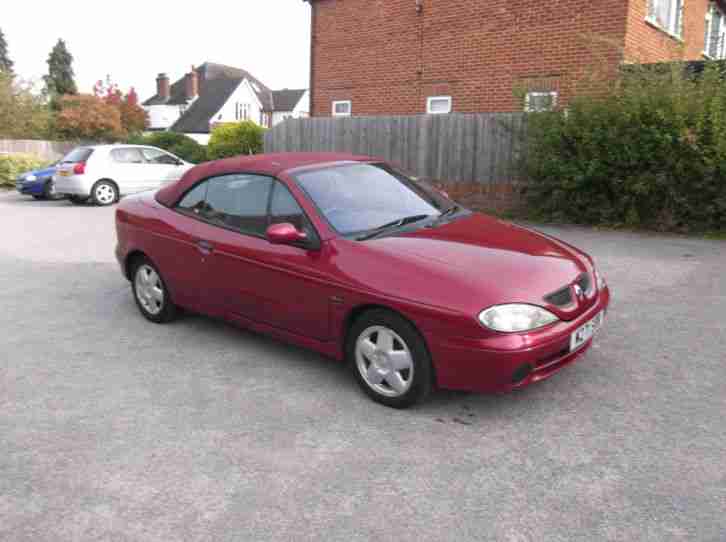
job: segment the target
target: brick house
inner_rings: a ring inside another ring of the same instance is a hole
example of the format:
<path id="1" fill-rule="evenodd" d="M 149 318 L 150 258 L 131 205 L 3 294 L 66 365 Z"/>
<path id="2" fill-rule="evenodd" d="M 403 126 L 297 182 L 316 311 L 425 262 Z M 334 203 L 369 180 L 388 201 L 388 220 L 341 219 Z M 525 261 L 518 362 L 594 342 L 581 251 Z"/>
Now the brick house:
<path id="1" fill-rule="evenodd" d="M 316 116 L 330 116 L 505 111 L 550 107 L 555 102 L 564 105 L 575 91 L 575 83 L 594 69 L 603 74 L 616 73 L 622 63 L 723 58 L 726 26 L 723 3 L 706 0 L 553 0 L 538 3 L 523 0 L 305 0 L 312 4 L 311 59 L 311 113 Z"/>

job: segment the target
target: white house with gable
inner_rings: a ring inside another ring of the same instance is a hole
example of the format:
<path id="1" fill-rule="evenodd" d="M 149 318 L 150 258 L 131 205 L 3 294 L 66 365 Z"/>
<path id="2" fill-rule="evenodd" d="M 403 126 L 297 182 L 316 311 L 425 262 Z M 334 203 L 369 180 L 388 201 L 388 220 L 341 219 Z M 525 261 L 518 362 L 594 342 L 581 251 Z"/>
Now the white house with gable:
<path id="1" fill-rule="evenodd" d="M 157 78 L 157 94 L 142 104 L 149 116 L 149 130 L 154 131 L 168 130 L 188 135 L 202 144 L 207 144 L 214 124 L 250 120 L 264 127 L 270 127 L 289 118 L 300 118 L 309 116 L 309 93 L 306 89 L 273 91 L 245 70 L 208 62 L 193 70 L 171 85 L 168 75 L 161 73 Z"/>

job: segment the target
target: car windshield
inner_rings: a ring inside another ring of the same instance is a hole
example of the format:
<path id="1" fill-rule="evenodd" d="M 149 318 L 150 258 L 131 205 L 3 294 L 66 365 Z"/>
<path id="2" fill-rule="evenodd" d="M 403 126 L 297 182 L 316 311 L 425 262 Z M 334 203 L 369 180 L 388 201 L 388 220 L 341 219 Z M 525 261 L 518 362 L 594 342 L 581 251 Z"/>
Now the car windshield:
<path id="1" fill-rule="evenodd" d="M 80 147 L 73 150 L 69 153 L 62 159 L 60 163 L 75 163 L 84 162 L 88 160 L 93 151 L 92 149 Z"/>
<path id="2" fill-rule="evenodd" d="M 384 165 L 378 164 L 350 164 L 296 174 L 295 179 L 312 200 L 323 215 L 338 233 L 345 235 L 352 235 L 377 229 L 385 225 L 391 225 L 408 218 L 438 217 L 446 206 L 444 202 L 404 175 Z"/>

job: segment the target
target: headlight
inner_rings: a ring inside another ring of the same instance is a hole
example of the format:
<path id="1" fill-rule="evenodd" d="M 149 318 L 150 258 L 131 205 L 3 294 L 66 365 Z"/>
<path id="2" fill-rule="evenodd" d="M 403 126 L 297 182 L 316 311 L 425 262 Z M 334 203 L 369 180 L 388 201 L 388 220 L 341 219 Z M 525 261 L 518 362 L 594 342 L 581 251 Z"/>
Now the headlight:
<path id="1" fill-rule="evenodd" d="M 606 286 L 606 282 L 602 274 L 596 268 L 594 271 L 598 291 L 603 290 Z"/>
<path id="2" fill-rule="evenodd" d="M 25 177 L 25 181 L 31 182 L 37 180 L 37 177 L 34 175 L 29 175 Z"/>
<path id="3" fill-rule="evenodd" d="M 533 330 L 558 321 L 557 316 L 542 308 L 534 305 L 520 304 L 509 304 L 490 307 L 480 313 L 479 318 L 480 322 L 486 327 L 496 331 L 505 332 L 517 332 Z"/>

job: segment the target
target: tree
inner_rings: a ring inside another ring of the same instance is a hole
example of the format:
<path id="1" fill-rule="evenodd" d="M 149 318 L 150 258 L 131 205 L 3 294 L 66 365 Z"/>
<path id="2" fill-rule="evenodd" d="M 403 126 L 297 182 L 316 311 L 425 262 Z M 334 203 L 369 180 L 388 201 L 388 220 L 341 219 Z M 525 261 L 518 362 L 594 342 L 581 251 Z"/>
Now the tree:
<path id="1" fill-rule="evenodd" d="M 0 72 L 13 75 L 13 67 L 14 63 L 10 59 L 8 54 L 7 45 L 4 35 L 0 28 Z"/>
<path id="2" fill-rule="evenodd" d="M 122 125 L 119 108 L 109 104 L 97 96 L 85 94 L 62 96 L 58 101 L 58 111 L 55 122 L 55 132 L 62 138 L 74 140 L 86 140 L 108 142 L 123 140 L 127 135 Z"/>
<path id="3" fill-rule="evenodd" d="M 35 139 L 47 137 L 50 123 L 50 111 L 43 97 L 33 94 L 31 90 L 32 86 L 5 72 L 0 71 L 0 138 L 23 139 Z"/>
<path id="4" fill-rule="evenodd" d="M 227 123 L 216 126 L 212 131 L 208 147 L 208 151 L 210 159 L 217 159 L 241 155 L 256 154 L 262 152 L 263 144 L 264 129 L 250 120 L 237 123 Z"/>
<path id="5" fill-rule="evenodd" d="M 47 61 L 49 69 L 48 74 L 44 78 L 48 95 L 55 101 L 58 98 L 65 95 L 74 95 L 78 93 L 74 77 L 74 73 L 72 65 L 73 61 L 73 57 L 67 49 L 65 42 L 61 39 L 59 39 L 50 54 Z"/>
<path id="6" fill-rule="evenodd" d="M 124 130 L 127 134 L 132 136 L 140 134 L 144 131 L 147 126 L 147 113 L 139 104 L 138 96 L 132 86 L 126 95 L 123 95 L 117 84 L 112 82 L 111 77 L 107 76 L 105 81 L 99 80 L 94 86 L 94 95 L 109 105 L 118 108 L 121 116 L 121 123 Z"/>
<path id="7" fill-rule="evenodd" d="M 142 132 L 148 127 L 148 114 L 139 104 L 138 96 L 134 88 L 132 87 L 119 105 L 123 128 L 130 134 L 137 134 Z"/>

